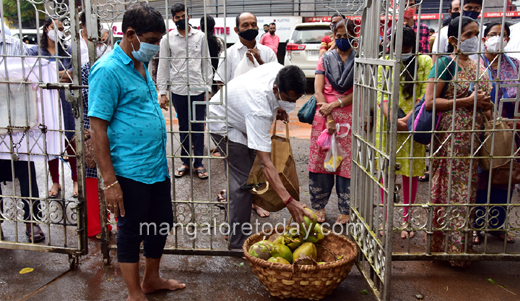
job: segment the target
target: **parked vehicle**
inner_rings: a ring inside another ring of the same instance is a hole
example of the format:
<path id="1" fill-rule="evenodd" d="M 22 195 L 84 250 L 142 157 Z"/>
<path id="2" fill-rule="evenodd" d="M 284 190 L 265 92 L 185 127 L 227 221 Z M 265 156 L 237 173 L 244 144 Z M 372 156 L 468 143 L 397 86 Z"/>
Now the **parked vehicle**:
<path id="1" fill-rule="evenodd" d="M 284 65 L 296 65 L 302 69 L 308 79 L 314 79 L 315 75 L 315 72 L 319 56 L 320 47 L 322 38 L 327 35 L 331 35 L 330 23 L 304 23 L 302 24 L 297 24 L 294 28 L 286 47 L 286 53 L 284 61 Z"/>
<path id="2" fill-rule="evenodd" d="M 32 47 L 30 46 L 38 45 L 38 40 L 36 35 L 41 34 L 41 28 L 38 32 L 37 29 L 22 29 L 21 37 L 22 37 L 23 42 L 27 44 L 27 46 Z M 11 29 L 11 33 L 13 38 L 19 39 L 20 37 L 20 30 L 18 29 Z"/>

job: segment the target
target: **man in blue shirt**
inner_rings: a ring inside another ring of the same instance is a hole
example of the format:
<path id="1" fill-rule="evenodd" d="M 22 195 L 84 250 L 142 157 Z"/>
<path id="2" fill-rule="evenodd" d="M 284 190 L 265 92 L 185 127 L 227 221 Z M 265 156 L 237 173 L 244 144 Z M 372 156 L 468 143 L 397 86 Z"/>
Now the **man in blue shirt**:
<path id="1" fill-rule="evenodd" d="M 117 252 L 119 264 L 129 292 L 128 300 L 146 300 L 145 293 L 166 289 L 170 290 L 183 289 L 185 285 L 176 280 L 160 278 L 159 266 L 167 236 L 173 224 L 173 217 L 168 169 L 166 158 L 166 125 L 157 98 L 156 87 L 145 66 L 158 52 L 161 39 L 166 30 L 163 18 L 157 10 L 146 4 L 139 3 L 131 6 L 124 14 L 122 25 L 124 35 L 122 41 L 115 46 L 114 50 L 97 61 L 92 68 L 89 77 L 89 113 L 96 160 L 105 183 L 104 192 L 108 209 L 119 217 L 118 222 Z M 146 263 L 144 278 L 140 284 L 139 275 L 139 250 L 142 241 Z"/>

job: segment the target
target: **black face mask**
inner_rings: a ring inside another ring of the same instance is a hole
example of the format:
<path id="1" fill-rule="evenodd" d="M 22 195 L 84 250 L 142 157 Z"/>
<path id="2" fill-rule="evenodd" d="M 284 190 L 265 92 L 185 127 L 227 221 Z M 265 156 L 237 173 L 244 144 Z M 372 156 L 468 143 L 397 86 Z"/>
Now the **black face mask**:
<path id="1" fill-rule="evenodd" d="M 275 31 L 269 31 L 271 35 L 274 35 L 275 33 Z"/>
<path id="2" fill-rule="evenodd" d="M 176 21 L 175 24 L 178 30 L 185 30 L 186 24 L 186 20 L 184 19 L 183 19 Z"/>
<path id="3" fill-rule="evenodd" d="M 452 12 L 450 15 L 452 20 L 458 17 L 460 17 L 460 12 Z"/>
<path id="4" fill-rule="evenodd" d="M 254 40 L 257 36 L 258 34 L 258 30 L 256 29 L 249 29 L 238 33 L 240 37 L 244 38 L 245 40 L 250 41 Z"/>
<path id="5" fill-rule="evenodd" d="M 264 30 L 266 34 L 269 30 L 268 29 L 264 29 Z"/>

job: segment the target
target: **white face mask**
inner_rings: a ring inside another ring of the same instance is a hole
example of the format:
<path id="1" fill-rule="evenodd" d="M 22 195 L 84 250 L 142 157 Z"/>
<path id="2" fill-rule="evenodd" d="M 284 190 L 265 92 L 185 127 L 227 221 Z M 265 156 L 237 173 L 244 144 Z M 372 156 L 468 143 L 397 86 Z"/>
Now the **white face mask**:
<path id="1" fill-rule="evenodd" d="M 507 40 L 503 39 L 503 42 L 501 46 L 501 37 L 499 36 L 495 36 L 486 40 L 484 44 L 486 46 L 486 50 L 489 52 L 495 53 L 498 52 L 504 48 L 505 48 L 508 42 Z M 502 46 L 503 48 L 501 49 L 500 47 Z"/>
<path id="2" fill-rule="evenodd" d="M 467 39 L 464 41 L 460 42 L 460 46 L 459 51 L 460 49 L 461 53 L 466 53 L 477 52 L 478 50 L 478 45 L 479 41 L 476 35 L 475 37 L 468 39 Z"/>
<path id="3" fill-rule="evenodd" d="M 283 100 L 282 99 L 279 91 L 278 93 L 278 102 L 280 106 L 281 107 L 288 113 L 290 113 L 294 111 L 296 106 L 296 102 L 290 102 Z"/>
<path id="4" fill-rule="evenodd" d="M 56 41 L 56 36 L 55 32 L 57 32 L 53 29 L 51 30 L 49 30 L 47 34 L 50 40 L 54 41 L 55 43 Z M 61 31 L 57 31 L 58 35 L 58 37 L 60 40 L 63 39 L 64 33 Z"/>

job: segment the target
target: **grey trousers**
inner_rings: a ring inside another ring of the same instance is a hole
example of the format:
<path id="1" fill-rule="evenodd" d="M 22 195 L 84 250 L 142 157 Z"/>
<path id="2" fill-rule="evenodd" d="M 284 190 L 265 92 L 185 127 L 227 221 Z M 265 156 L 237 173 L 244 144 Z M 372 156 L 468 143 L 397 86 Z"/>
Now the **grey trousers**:
<path id="1" fill-rule="evenodd" d="M 229 237 L 230 241 L 230 247 L 233 249 L 241 249 L 245 240 L 250 236 L 251 227 L 247 226 L 250 222 L 253 199 L 252 194 L 248 191 L 241 190 L 240 187 L 246 184 L 251 169 L 256 155 L 256 151 L 248 148 L 247 146 L 236 142 L 228 141 L 228 147 L 227 160 L 229 167 L 229 202 L 230 233 Z M 226 143 L 222 136 L 217 134 L 211 134 L 221 154 L 226 156 Z"/>

